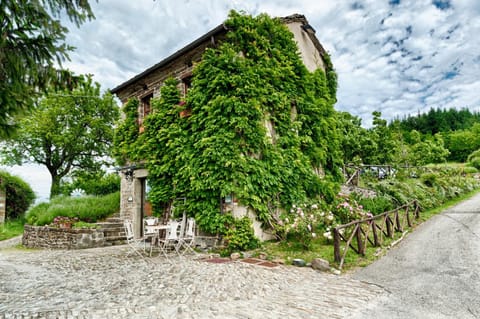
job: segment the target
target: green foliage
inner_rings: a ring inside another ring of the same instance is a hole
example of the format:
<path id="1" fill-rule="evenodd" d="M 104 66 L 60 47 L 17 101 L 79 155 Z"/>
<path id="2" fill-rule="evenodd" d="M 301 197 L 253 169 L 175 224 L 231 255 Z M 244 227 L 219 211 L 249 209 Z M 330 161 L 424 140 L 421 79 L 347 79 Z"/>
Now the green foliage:
<path id="1" fill-rule="evenodd" d="M 5 189 L 6 197 L 6 219 L 16 219 L 23 216 L 23 215 L 34 201 L 35 199 L 35 194 L 29 185 L 19 177 L 12 175 L 4 171 L 0 171 L 0 187 Z"/>
<path id="2" fill-rule="evenodd" d="M 41 226 L 52 223 L 57 216 L 61 216 L 73 218 L 77 218 L 81 221 L 90 223 L 98 221 L 119 211 L 120 196 L 118 192 L 103 196 L 88 196 L 76 198 L 61 196 L 55 197 L 48 203 L 41 203 L 31 208 L 26 215 L 26 220 L 28 224 Z"/>
<path id="3" fill-rule="evenodd" d="M 334 107 L 335 100 L 336 77 L 327 56 L 327 72 L 320 70 L 310 73 L 302 63 L 292 33 L 280 21 L 264 15 L 253 17 L 232 12 L 225 23 L 229 30 L 226 40 L 216 48 L 207 49 L 193 72 L 192 86 L 187 95 L 185 105 L 181 105 L 176 81 L 171 79 L 162 86 L 160 99 L 152 100 L 153 112 L 144 120 L 145 132 L 139 135 L 134 122 L 137 116 L 127 103 L 125 121 L 119 128 L 117 158 L 131 161 L 146 159 L 151 190 L 148 196 L 155 209 L 160 209 L 177 197 L 187 197 L 187 210 L 196 217 L 198 223 L 204 230 L 214 233 L 224 230 L 229 218 L 220 212 L 220 198 L 234 194 L 241 204 L 252 208 L 263 222 L 271 221 L 271 212 L 280 207 L 289 207 L 294 203 L 321 196 L 331 200 L 338 189 L 341 160 Z M 191 110 L 191 116 L 183 118 L 178 113 L 186 109 Z"/>
<path id="4" fill-rule="evenodd" d="M 31 108 L 38 96 L 52 86 L 61 87 L 69 87 L 77 79 L 67 71 L 56 69 L 61 62 L 68 58 L 68 52 L 74 48 L 64 43 L 68 29 L 62 25 L 59 16 L 63 13 L 78 26 L 88 19 L 94 18 L 88 0 L 69 1 L 51 0 L 28 1 L 24 0 L 1 0 L 0 5 L 0 19 L 2 23 L 0 42 L 0 138 L 10 135 L 15 121 L 15 117 Z"/>
<path id="5" fill-rule="evenodd" d="M 389 197 L 381 196 L 376 196 L 372 198 L 360 198 L 358 199 L 358 203 L 363 206 L 363 210 L 372 213 L 373 215 L 377 215 L 387 211 L 389 211 L 395 208 L 394 204 L 392 202 Z"/>
<path id="6" fill-rule="evenodd" d="M 4 222 L 6 223 L 0 223 L 0 241 L 12 238 L 18 236 L 22 234 L 24 229 L 24 221 L 21 217 L 17 219 L 11 219 Z"/>
<path id="7" fill-rule="evenodd" d="M 226 252 L 230 253 L 238 251 L 244 251 L 253 249 L 257 248 L 259 241 L 254 235 L 254 233 L 251 220 L 246 216 L 238 219 L 234 219 L 233 223 L 229 227 L 225 235 L 224 240 L 226 244 Z"/>
<path id="8" fill-rule="evenodd" d="M 136 159 L 135 155 L 139 153 L 136 150 L 137 145 L 136 144 L 139 134 L 138 110 L 139 100 L 134 98 L 128 101 L 123 107 L 122 111 L 125 116 L 117 125 L 114 135 L 114 142 L 113 155 L 119 165 L 124 165 L 128 160 L 132 161 Z"/>
<path id="9" fill-rule="evenodd" d="M 432 138 L 430 138 L 423 141 L 419 141 L 410 147 L 409 165 L 421 166 L 432 163 L 440 163 L 445 162 L 447 158 L 450 153 L 449 150 L 444 147 L 444 143 L 442 138 L 440 135 L 436 135 Z"/>
<path id="10" fill-rule="evenodd" d="M 31 115 L 21 119 L 17 137 L 6 144 L 2 153 L 5 161 L 10 164 L 20 164 L 24 162 L 32 162 L 46 166 L 52 178 L 51 196 L 60 194 L 60 180 L 75 170 L 92 171 L 98 171 L 103 164 L 107 164 L 105 157 L 109 154 L 113 138 L 113 124 L 117 120 L 119 113 L 112 96 L 109 92 L 101 94 L 99 83 L 94 83 L 90 77 L 82 77 L 82 79 L 73 91 L 64 90 L 52 92 L 40 100 L 38 107 L 33 111 Z"/>
<path id="11" fill-rule="evenodd" d="M 67 196 L 71 195 L 73 191 L 78 189 L 83 190 L 85 194 L 98 196 L 105 195 L 121 191 L 120 190 L 120 178 L 118 174 L 114 173 L 110 173 L 106 174 L 103 170 L 95 173 L 81 172 L 73 177 L 73 181 L 66 183 L 61 183 L 61 193 Z"/>
<path id="12" fill-rule="evenodd" d="M 452 108 L 447 110 L 438 108 L 437 109 L 431 108 L 428 113 L 417 114 L 419 115 L 405 117 L 401 119 L 396 119 L 392 124 L 398 123 L 403 131 L 409 132 L 415 130 L 425 135 L 434 135 L 440 132 L 445 133 L 452 131 L 464 130 L 468 130 L 476 123 L 480 123 L 480 113 L 476 112 L 472 113 L 469 109 L 465 108 L 459 110 Z"/>
<path id="13" fill-rule="evenodd" d="M 474 178 L 469 176 L 465 176 L 463 168 L 457 168 L 451 167 L 447 168 L 444 166 L 440 168 L 432 168 L 430 172 L 422 174 L 420 179 L 405 179 L 401 181 L 396 179 L 386 181 L 386 180 L 369 185 L 377 191 L 377 195 L 387 198 L 393 203 L 394 207 L 402 205 L 417 199 L 422 209 L 430 209 L 441 205 L 447 201 L 469 192 L 480 187 L 480 183 Z"/>

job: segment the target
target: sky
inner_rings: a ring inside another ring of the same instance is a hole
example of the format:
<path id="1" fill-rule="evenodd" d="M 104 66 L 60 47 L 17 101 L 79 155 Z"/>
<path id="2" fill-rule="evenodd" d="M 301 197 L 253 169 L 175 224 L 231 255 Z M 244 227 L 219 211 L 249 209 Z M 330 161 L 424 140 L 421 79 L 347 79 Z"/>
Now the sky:
<path id="1" fill-rule="evenodd" d="M 96 19 L 78 27 L 68 24 L 70 31 L 66 39 L 67 43 L 77 48 L 63 65 L 77 73 L 93 74 L 95 80 L 100 83 L 103 89 L 112 89 L 183 47 L 223 22 L 231 9 L 254 15 L 265 12 L 271 16 L 285 16 L 297 13 L 304 14 L 316 31 L 316 36 L 330 55 L 338 76 L 337 110 L 346 111 L 361 118 L 365 127 L 371 126 L 372 111 L 381 111 L 382 117 L 388 120 L 427 111 L 431 108 L 468 108 L 474 111 L 480 111 L 480 0 L 474 0 L 247 0 L 97 0 L 90 0 Z M 43 167 L 14 168 L 14 173 L 29 180 L 34 189 L 41 198 L 48 196 L 49 175 Z"/>

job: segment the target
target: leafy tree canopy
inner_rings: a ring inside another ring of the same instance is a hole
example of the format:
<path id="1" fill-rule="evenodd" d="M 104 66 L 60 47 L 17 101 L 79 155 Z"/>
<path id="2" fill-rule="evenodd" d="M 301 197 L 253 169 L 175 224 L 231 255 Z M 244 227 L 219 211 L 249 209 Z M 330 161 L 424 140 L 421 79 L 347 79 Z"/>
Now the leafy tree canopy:
<path id="1" fill-rule="evenodd" d="M 41 99 L 38 106 L 31 115 L 22 119 L 19 123 L 18 133 L 15 138 L 7 142 L 2 153 L 4 160 L 9 164 L 20 164 L 24 162 L 37 163 L 46 166 L 52 178 L 51 196 L 59 194 L 60 180 L 73 171 L 78 170 L 97 171 L 101 165 L 106 162 L 105 156 L 109 156 L 113 138 L 113 125 L 118 118 L 119 112 L 112 96 L 109 92 L 101 94 L 99 84 L 93 82 L 90 77 L 80 77 L 80 81 L 73 91 L 63 90 L 51 92 Z"/>
<path id="2" fill-rule="evenodd" d="M 60 87 L 71 87 L 72 83 L 76 81 L 75 77 L 67 71 L 58 68 L 64 60 L 68 58 L 68 51 L 73 49 L 64 42 L 68 29 L 60 24 L 59 16 L 63 13 L 78 26 L 88 19 L 94 18 L 88 0 L 1 0 L 0 5 L 0 138 L 4 138 L 10 135 L 15 125 L 15 117 L 29 109 L 33 104 L 37 97 L 53 86 Z"/>

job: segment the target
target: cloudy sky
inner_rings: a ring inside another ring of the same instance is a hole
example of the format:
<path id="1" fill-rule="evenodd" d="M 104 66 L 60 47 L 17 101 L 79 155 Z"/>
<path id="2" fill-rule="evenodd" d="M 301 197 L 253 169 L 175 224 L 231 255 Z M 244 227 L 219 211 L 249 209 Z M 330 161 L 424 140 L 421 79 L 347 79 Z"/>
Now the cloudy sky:
<path id="1" fill-rule="evenodd" d="M 380 110 L 386 119 L 426 111 L 431 108 L 468 107 L 477 110 L 480 106 L 480 6 L 480 0 L 361 0 L 357 1 L 303 0 L 252 0 L 248 1 L 222 0 L 100 0 L 92 5 L 96 16 L 96 21 L 85 24 L 79 29 L 72 27 L 67 41 L 78 48 L 66 66 L 80 73 L 91 73 L 106 88 L 113 88 L 161 60 L 223 22 L 231 9 L 241 10 L 254 15 L 265 12 L 272 16 L 284 16 L 296 13 L 303 13 L 316 30 L 317 37 L 331 55 L 339 78 L 338 101 L 336 108 L 361 117 L 365 126 L 371 125 L 371 111 Z"/>
<path id="2" fill-rule="evenodd" d="M 78 73 L 91 73 L 104 89 L 117 86 L 181 48 L 224 21 L 230 9 L 241 10 L 254 15 L 265 12 L 272 16 L 284 16 L 296 13 L 304 14 L 315 29 L 317 37 L 330 54 L 338 75 L 337 110 L 347 111 L 362 118 L 364 126 L 371 126 L 371 112 L 379 110 L 386 119 L 427 111 L 431 108 L 467 107 L 476 111 L 480 111 L 480 0 L 340 0 L 336 1 L 326 0 L 148 0 L 90 0 L 97 20 L 86 23 L 79 28 L 72 26 L 66 41 L 77 48 L 64 65 Z M 35 185 L 48 183 L 39 176 L 49 176 L 36 171 L 37 181 L 33 185 L 41 196 L 49 194 Z"/>

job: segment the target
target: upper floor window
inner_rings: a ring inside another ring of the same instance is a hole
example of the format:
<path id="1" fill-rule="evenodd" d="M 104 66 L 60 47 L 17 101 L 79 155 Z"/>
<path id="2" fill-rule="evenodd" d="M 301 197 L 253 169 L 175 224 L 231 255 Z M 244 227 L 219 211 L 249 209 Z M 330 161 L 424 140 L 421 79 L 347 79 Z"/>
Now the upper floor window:
<path id="1" fill-rule="evenodd" d="M 184 99 L 185 98 L 189 89 L 190 89 L 192 80 L 192 76 L 190 76 L 182 78 L 181 82 L 183 94 Z"/>
<path id="2" fill-rule="evenodd" d="M 142 110 L 141 111 L 144 119 L 151 111 L 151 100 L 153 97 L 153 93 L 151 93 L 141 99 L 141 106 Z"/>

